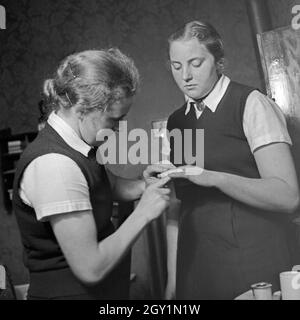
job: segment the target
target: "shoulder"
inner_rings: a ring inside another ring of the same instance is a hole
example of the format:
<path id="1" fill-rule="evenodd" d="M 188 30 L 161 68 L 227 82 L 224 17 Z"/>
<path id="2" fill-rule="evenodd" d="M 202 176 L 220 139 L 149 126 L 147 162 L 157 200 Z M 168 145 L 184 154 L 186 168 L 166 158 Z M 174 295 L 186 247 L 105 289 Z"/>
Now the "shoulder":
<path id="1" fill-rule="evenodd" d="M 249 91 L 258 90 L 258 88 L 245 84 L 232 80 L 230 82 L 230 86 L 236 89 L 239 89 L 241 91 Z"/>
<path id="2" fill-rule="evenodd" d="M 291 145 L 292 143 L 287 128 L 286 120 L 284 114 L 278 105 L 271 99 L 257 90 L 255 90 L 248 96 L 245 108 L 243 122 L 244 131 L 251 149 L 253 151 L 262 146 L 272 143 L 279 142 L 283 142 Z"/>
<path id="3" fill-rule="evenodd" d="M 43 167 L 48 170 L 48 169 L 55 168 L 65 168 L 70 166 L 71 168 L 75 167 L 79 167 L 78 166 L 75 161 L 66 155 L 58 153 L 49 153 L 40 156 L 34 159 L 29 165 L 30 166 Z"/>
<path id="4" fill-rule="evenodd" d="M 270 98 L 264 94 L 257 90 L 254 90 L 248 95 L 246 103 L 246 108 L 247 112 L 257 112 L 261 114 L 262 113 L 274 113 L 279 117 L 284 119 L 284 115 L 282 111 L 275 101 Z"/>
<path id="5" fill-rule="evenodd" d="M 269 100 L 274 101 L 267 96 L 258 90 L 256 90 L 258 89 L 254 90 L 250 93 L 248 98 L 252 99 L 261 100 Z"/>
<path id="6" fill-rule="evenodd" d="M 240 104 L 242 107 L 243 108 L 245 104 L 247 99 L 252 92 L 257 91 L 255 92 L 260 92 L 259 89 L 251 86 L 240 83 L 235 81 L 231 81 L 230 84 L 229 88 L 231 88 L 231 90 L 237 98 L 238 99 L 240 100 Z"/>
<path id="7" fill-rule="evenodd" d="M 33 160 L 25 169 L 20 185 L 20 193 L 21 199 L 35 210 L 38 220 L 42 220 L 51 215 L 60 213 L 90 209 L 89 190 L 87 180 L 74 160 L 62 154 L 51 153 L 39 157 Z"/>
<path id="8" fill-rule="evenodd" d="M 83 174 L 80 169 L 76 162 L 67 156 L 62 154 L 54 153 L 50 153 L 38 157 L 31 161 L 24 171 L 24 179 L 31 177 L 35 179 L 45 179 L 53 181 L 59 177 L 61 179 L 66 179 L 70 178 L 73 180 L 77 178 L 81 178 Z"/>

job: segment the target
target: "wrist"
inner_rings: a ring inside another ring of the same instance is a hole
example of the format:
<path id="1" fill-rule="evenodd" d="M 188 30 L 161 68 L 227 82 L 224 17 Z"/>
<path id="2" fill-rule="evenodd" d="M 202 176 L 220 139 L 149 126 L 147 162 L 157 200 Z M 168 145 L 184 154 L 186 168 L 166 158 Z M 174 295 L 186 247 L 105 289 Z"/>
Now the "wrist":
<path id="1" fill-rule="evenodd" d="M 143 194 L 146 189 L 146 183 L 144 179 L 139 180 L 140 182 L 140 196 Z"/>
<path id="2" fill-rule="evenodd" d="M 135 200 L 136 200 L 140 199 L 144 192 L 146 188 L 146 184 L 144 180 L 142 179 L 138 179 L 140 180 L 136 180 L 136 196 Z"/>
<path id="3" fill-rule="evenodd" d="M 211 187 L 215 187 L 219 189 L 222 189 L 222 187 L 224 184 L 225 178 L 223 173 L 221 172 L 214 171 L 210 171 L 211 177 Z"/>
<path id="4" fill-rule="evenodd" d="M 147 215 L 145 215 L 145 210 L 144 210 L 140 208 L 139 209 L 139 205 L 137 205 L 136 209 L 135 209 L 131 215 L 131 216 L 134 220 L 140 227 L 140 228 L 144 228 L 150 221 L 151 220 L 147 218 Z"/>

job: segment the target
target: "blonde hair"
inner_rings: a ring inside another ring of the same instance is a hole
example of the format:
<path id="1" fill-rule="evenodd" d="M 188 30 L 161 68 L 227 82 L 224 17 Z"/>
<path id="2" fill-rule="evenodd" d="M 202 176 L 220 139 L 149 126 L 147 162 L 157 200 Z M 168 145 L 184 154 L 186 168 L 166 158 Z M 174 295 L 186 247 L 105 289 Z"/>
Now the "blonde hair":
<path id="1" fill-rule="evenodd" d="M 87 113 L 95 109 L 103 109 L 108 107 L 122 97 L 129 97 L 135 94 L 139 85 L 139 73 L 132 59 L 125 55 L 118 49 L 109 49 L 105 50 L 88 50 L 70 55 L 61 62 L 53 78 L 45 80 L 43 88 L 44 100 L 47 105 L 51 105 L 52 109 L 69 108 L 75 105 L 78 106 L 78 110 L 83 113 Z"/>

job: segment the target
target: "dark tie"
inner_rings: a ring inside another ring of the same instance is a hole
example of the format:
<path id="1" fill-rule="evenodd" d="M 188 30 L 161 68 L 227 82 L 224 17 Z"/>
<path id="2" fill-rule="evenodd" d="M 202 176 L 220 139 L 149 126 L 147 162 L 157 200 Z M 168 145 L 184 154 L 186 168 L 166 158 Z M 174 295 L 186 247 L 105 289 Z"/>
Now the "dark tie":
<path id="1" fill-rule="evenodd" d="M 203 112 L 203 111 L 205 108 L 206 107 L 203 101 L 201 100 L 202 101 L 197 100 L 199 101 L 191 102 L 190 104 L 192 108 L 193 106 L 195 114 L 195 115 L 198 120 L 197 112 L 195 108 L 195 105 L 196 107 L 199 112 Z"/>
<path id="2" fill-rule="evenodd" d="M 201 100 L 195 101 L 196 108 L 201 112 L 205 109 L 206 105 L 204 103 L 202 99 Z"/>
<path id="3" fill-rule="evenodd" d="M 88 153 L 88 158 L 92 160 L 96 160 L 96 156 L 97 150 L 99 148 L 95 147 L 91 147 L 90 151 Z"/>

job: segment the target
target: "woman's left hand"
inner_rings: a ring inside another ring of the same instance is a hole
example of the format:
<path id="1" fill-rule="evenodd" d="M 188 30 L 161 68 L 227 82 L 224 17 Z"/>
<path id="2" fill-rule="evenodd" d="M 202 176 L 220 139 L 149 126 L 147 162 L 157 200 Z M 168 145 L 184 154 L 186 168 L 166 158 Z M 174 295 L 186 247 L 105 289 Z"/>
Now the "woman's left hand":
<path id="1" fill-rule="evenodd" d="M 203 168 L 197 166 L 187 165 L 176 168 L 181 170 L 181 172 L 169 173 L 169 177 L 176 179 L 177 178 L 184 178 L 200 186 L 209 187 L 213 187 L 214 185 L 213 179 L 215 176 L 215 172 L 203 169 Z"/>

